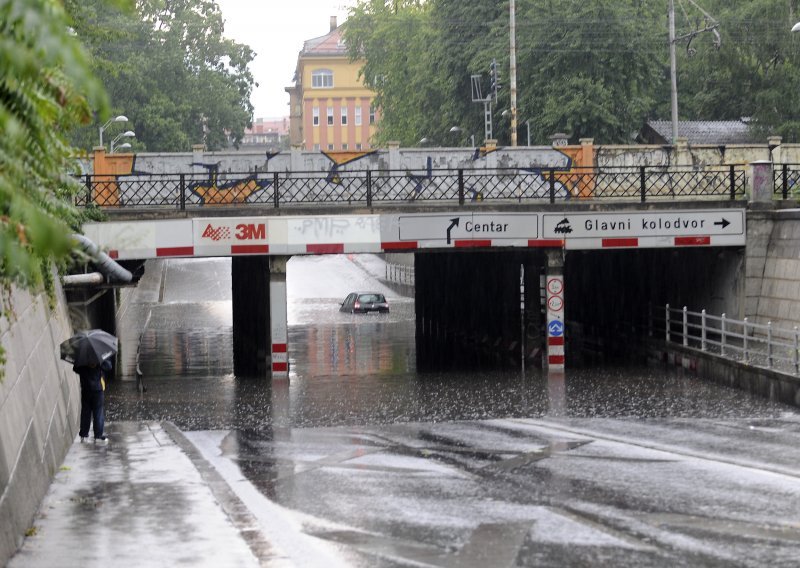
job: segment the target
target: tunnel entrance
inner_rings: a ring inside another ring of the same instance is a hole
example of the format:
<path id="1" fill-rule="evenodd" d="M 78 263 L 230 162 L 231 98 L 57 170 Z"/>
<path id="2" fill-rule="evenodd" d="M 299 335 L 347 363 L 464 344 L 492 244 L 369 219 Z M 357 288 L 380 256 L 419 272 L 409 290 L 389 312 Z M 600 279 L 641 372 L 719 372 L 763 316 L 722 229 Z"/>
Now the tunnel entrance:
<path id="1" fill-rule="evenodd" d="M 641 353 L 636 346 L 658 319 L 667 303 L 675 307 L 687 306 L 694 311 L 704 309 L 716 313 L 739 314 L 744 285 L 743 268 L 744 251 L 739 249 L 718 248 L 714 249 L 654 249 L 611 251 L 571 251 L 566 254 L 565 270 L 568 365 L 577 366 L 602 362 L 624 362 Z"/>

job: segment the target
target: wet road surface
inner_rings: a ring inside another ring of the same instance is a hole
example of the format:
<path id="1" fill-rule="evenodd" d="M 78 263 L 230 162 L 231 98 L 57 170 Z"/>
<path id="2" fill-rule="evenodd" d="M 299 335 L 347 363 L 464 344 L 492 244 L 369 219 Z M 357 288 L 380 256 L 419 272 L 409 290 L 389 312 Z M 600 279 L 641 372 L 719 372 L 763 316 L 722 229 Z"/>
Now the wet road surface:
<path id="1" fill-rule="evenodd" d="M 363 256 L 293 258 L 289 266 L 289 383 L 232 377 L 229 262 L 224 259 L 154 262 L 125 314 L 123 376 L 112 385 L 107 402 L 109 420 L 163 420 L 175 423 L 246 502 L 269 536 L 299 566 L 554 566 L 577 565 L 638 566 L 795 566 L 800 550 L 800 418 L 794 410 L 660 368 L 590 369 L 549 377 L 539 371 L 424 374 L 415 370 L 413 302 L 383 289 L 374 277 L 382 272 L 378 258 Z M 355 316 L 338 312 L 338 303 L 351 290 L 386 291 L 392 307 L 390 315 Z M 146 393 L 139 393 L 131 370 L 139 335 Z"/>

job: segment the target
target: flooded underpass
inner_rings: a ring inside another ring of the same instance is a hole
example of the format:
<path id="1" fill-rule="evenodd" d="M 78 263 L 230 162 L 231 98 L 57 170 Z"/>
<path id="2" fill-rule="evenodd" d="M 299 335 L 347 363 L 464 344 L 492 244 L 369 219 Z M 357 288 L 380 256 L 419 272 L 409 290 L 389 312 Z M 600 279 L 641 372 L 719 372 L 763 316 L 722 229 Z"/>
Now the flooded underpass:
<path id="1" fill-rule="evenodd" d="M 658 367 L 618 367 L 569 369 L 565 375 L 549 377 L 538 369 L 436 373 L 418 373 L 414 360 L 414 299 L 398 296 L 379 282 L 384 266 L 376 255 L 293 257 L 288 268 L 290 377 L 288 383 L 232 376 L 230 260 L 172 260 L 152 263 L 122 318 L 123 374 L 110 387 L 107 406 L 109 421 L 168 421 L 175 424 L 229 484 L 294 566 L 551 566 L 795 565 L 800 548 L 800 419 L 795 410 Z M 392 308 L 389 314 L 353 315 L 339 312 L 339 304 L 348 292 L 362 290 L 385 292 Z M 139 359 L 144 393 L 136 383 L 134 355 L 141 336 Z"/>

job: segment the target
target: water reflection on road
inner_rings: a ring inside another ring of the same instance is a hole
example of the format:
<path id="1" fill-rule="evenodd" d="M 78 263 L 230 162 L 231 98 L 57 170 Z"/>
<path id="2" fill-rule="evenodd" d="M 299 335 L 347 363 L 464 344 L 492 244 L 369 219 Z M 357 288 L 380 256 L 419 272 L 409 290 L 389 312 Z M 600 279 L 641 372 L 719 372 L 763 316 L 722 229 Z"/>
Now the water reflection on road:
<path id="1" fill-rule="evenodd" d="M 394 423 L 408 421 L 443 421 L 553 415 L 581 417 L 741 417 L 778 415 L 787 408 L 662 368 L 613 368 L 569 370 L 565 376 L 548 377 L 539 370 L 418 373 L 415 368 L 413 299 L 390 295 L 391 314 L 350 315 L 338 311 L 339 303 L 349 289 L 347 279 L 340 276 L 339 290 L 331 288 L 320 259 L 292 259 L 289 275 L 289 385 L 272 388 L 269 380 L 234 378 L 232 371 L 230 264 L 228 259 L 169 261 L 164 271 L 157 265 L 149 267 L 145 282 L 127 310 L 121 336 L 130 342 L 138 339 L 143 321 L 149 320 L 142 336 L 140 365 L 146 392 L 138 393 L 130 362 L 110 390 L 108 410 L 110 420 L 171 420 L 183 429 L 264 428 L 272 425 L 302 427 Z M 363 265 L 338 258 L 332 268 L 347 274 L 361 286 L 379 284 Z M 311 297 L 314 282 L 321 282 L 328 296 Z M 161 289 L 160 300 L 146 290 Z M 126 353 L 135 352 L 135 346 L 126 345 Z M 301 293 L 293 295 L 293 283 Z"/>
<path id="2" fill-rule="evenodd" d="M 129 356 L 108 395 L 109 420 L 167 420 L 175 423 L 228 482 L 294 565 L 307 566 L 596 566 L 793 566 L 800 552 L 796 507 L 800 494 L 800 419 L 793 409 L 660 367 L 581 369 L 549 376 L 539 371 L 420 373 L 415 369 L 413 301 L 390 295 L 391 314 L 362 316 L 338 312 L 339 303 L 348 291 L 379 287 L 375 260 L 343 257 L 295 259 L 288 265 L 290 381 L 236 378 L 232 375 L 229 267 L 227 260 L 175 261 L 152 267 L 127 310 L 122 332 L 123 344 L 142 337 L 141 364 L 146 392 L 138 392 Z"/>

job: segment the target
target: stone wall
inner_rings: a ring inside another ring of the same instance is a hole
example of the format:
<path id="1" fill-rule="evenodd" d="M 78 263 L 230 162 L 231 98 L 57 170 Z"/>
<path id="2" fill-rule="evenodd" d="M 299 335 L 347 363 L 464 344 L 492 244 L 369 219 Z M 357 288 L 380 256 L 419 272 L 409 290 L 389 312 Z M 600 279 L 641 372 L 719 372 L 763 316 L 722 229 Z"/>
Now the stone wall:
<path id="1" fill-rule="evenodd" d="M 60 360 L 59 344 L 72 333 L 65 304 L 61 300 L 54 310 L 49 309 L 47 295 L 32 295 L 25 291 L 14 289 L 9 297 L 13 318 L 0 318 L 0 341 L 6 353 L 5 373 L 0 382 L 0 520 L 0 565 L 4 566 L 21 542 L 57 470 L 60 466 L 77 432 L 80 407 L 80 391 L 78 379 L 68 364 Z M 64 299 L 60 286 L 56 298 Z"/>

